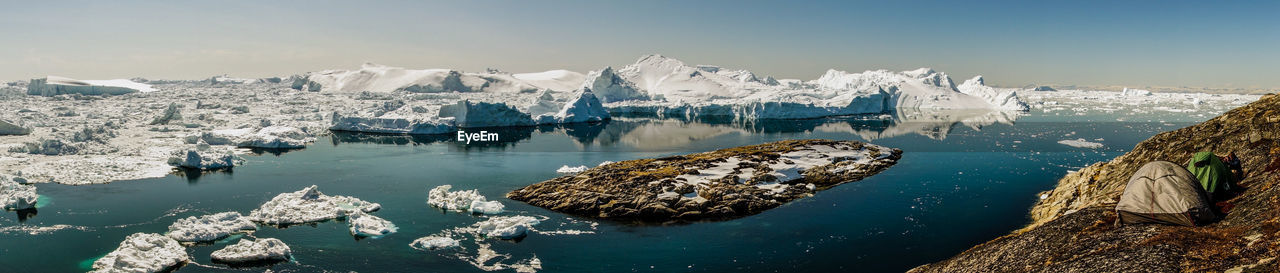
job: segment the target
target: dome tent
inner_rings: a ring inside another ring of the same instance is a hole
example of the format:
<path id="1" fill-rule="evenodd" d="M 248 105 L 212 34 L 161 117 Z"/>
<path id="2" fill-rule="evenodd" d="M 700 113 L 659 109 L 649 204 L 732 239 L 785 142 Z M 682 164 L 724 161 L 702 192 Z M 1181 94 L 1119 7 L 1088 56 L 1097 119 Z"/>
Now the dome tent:
<path id="1" fill-rule="evenodd" d="M 1156 223 L 1173 225 L 1192 226 L 1212 220 L 1215 216 L 1211 208 L 1208 197 L 1199 183 L 1198 179 L 1183 167 L 1171 162 L 1163 161 L 1155 161 L 1145 165 L 1132 175 L 1116 207 L 1119 224 Z"/>

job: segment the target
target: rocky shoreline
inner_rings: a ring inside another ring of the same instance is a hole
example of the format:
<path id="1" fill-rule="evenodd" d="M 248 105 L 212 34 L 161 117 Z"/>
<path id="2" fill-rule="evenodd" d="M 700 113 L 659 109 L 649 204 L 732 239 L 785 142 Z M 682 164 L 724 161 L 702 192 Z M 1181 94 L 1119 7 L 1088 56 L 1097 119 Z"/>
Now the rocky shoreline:
<path id="1" fill-rule="evenodd" d="M 1265 95 L 1257 101 L 1196 125 L 1160 134 L 1140 143 L 1131 151 L 1108 162 L 1097 163 L 1062 178 L 1055 189 L 1041 194 L 1042 198 L 1031 210 L 1032 223 L 1024 228 L 974 247 L 952 258 L 915 268 L 911 272 L 1276 272 L 1280 270 L 1280 205 L 1280 147 L 1280 95 Z M 1212 151 L 1221 156 L 1233 151 L 1244 163 L 1243 167 L 1248 176 L 1238 184 L 1246 189 L 1226 202 L 1234 207 L 1220 221 L 1201 227 L 1180 227 L 1156 225 L 1116 226 L 1114 207 L 1129 178 L 1141 165 L 1154 160 L 1184 162 L 1197 151 Z"/>
<path id="2" fill-rule="evenodd" d="M 515 190 L 507 194 L 508 198 L 557 211 L 600 218 L 637 220 L 644 222 L 657 222 L 731 219 L 755 214 L 832 187 L 876 174 L 895 164 L 902 154 L 901 150 L 854 141 L 812 140 L 787 140 L 700 153 L 651 159 L 632 160 L 602 165 L 576 174 L 563 176 Z"/>

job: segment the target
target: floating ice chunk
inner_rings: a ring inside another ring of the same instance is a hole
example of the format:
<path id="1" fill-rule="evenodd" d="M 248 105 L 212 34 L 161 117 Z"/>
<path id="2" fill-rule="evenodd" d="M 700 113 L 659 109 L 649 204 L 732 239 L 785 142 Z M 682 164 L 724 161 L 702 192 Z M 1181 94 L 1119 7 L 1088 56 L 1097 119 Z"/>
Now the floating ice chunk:
<path id="1" fill-rule="evenodd" d="M 148 233 L 136 233 L 126 237 L 119 247 L 93 263 L 93 272 L 160 272 L 173 269 L 190 260 L 185 249 L 178 241 L 160 234 Z"/>
<path id="2" fill-rule="evenodd" d="M 589 168 L 584 165 L 582 166 L 571 167 L 567 165 L 564 165 L 558 169 L 557 170 L 558 173 L 562 173 L 571 174 L 583 172 L 587 170 Z"/>
<path id="3" fill-rule="evenodd" d="M 614 102 L 630 100 L 648 100 L 650 97 L 643 92 L 637 90 L 636 86 L 631 82 L 620 78 L 611 67 L 605 67 L 604 69 L 588 73 L 583 87 L 588 88 L 598 93 L 602 102 Z"/>
<path id="4" fill-rule="evenodd" d="M 479 194 L 478 190 L 448 191 L 453 187 L 450 185 L 441 185 L 430 190 L 428 194 L 428 199 L 427 203 L 432 206 L 448 210 L 468 211 L 478 214 L 494 214 L 501 213 L 505 207 L 497 201 L 489 201 L 483 196 Z"/>
<path id="5" fill-rule="evenodd" d="M 568 123 L 597 122 L 610 119 L 610 115 L 590 89 L 584 88 L 576 97 L 568 102 L 555 116 L 557 123 Z"/>
<path id="6" fill-rule="evenodd" d="M 0 206 L 3 206 L 3 209 L 16 210 L 27 209 L 35 207 L 38 197 L 35 185 L 26 185 L 19 183 L 18 179 L 5 175 L 0 174 Z"/>
<path id="7" fill-rule="evenodd" d="M 956 87 L 959 92 L 978 97 L 983 99 L 992 104 L 996 109 L 1026 111 L 1031 108 L 1017 96 L 1016 89 L 996 88 L 986 86 L 982 76 L 977 76 L 972 79 L 966 81 Z"/>
<path id="8" fill-rule="evenodd" d="M 186 168 L 204 170 L 231 168 L 239 164 L 243 161 L 240 157 L 235 155 L 231 150 L 214 148 L 206 145 L 199 145 L 195 148 L 175 151 L 170 158 L 168 163 L 171 165 Z"/>
<path id="9" fill-rule="evenodd" d="M 131 81 L 126 79 L 104 80 L 77 80 L 69 78 L 54 76 L 49 76 L 42 79 L 33 79 L 28 86 L 27 94 L 31 95 L 52 96 L 64 94 L 103 95 L 119 95 L 137 92 L 147 92 L 156 91 L 150 85 Z"/>
<path id="10" fill-rule="evenodd" d="M 333 113 L 330 130 L 376 133 L 401 134 L 415 134 L 419 135 L 442 134 L 451 133 L 458 130 L 457 129 L 452 118 L 425 118 L 417 119 L 402 117 L 375 117 L 345 116 L 338 113 Z"/>
<path id="11" fill-rule="evenodd" d="M 439 236 L 426 236 L 415 240 L 409 245 L 412 247 L 421 250 L 437 250 L 459 247 L 459 241 L 449 237 Z"/>
<path id="12" fill-rule="evenodd" d="M 178 241 L 193 242 L 212 241 L 227 237 L 231 234 L 247 230 L 252 230 L 256 229 L 256 225 L 246 217 L 237 212 L 223 212 L 219 213 L 197 217 L 193 216 L 177 220 L 169 228 L 168 236 Z"/>
<path id="13" fill-rule="evenodd" d="M 454 104 L 442 106 L 439 111 L 439 118 L 454 118 L 457 127 L 467 128 L 484 127 L 531 126 L 537 124 L 528 113 L 522 112 L 504 103 L 472 102 L 468 100 L 462 100 Z"/>
<path id="14" fill-rule="evenodd" d="M 211 257 L 214 262 L 227 264 L 280 261 L 290 260 L 291 249 L 280 240 L 273 238 L 259 238 L 253 241 L 245 239 L 240 239 L 237 243 L 211 253 Z"/>
<path id="15" fill-rule="evenodd" d="M 355 212 L 347 218 L 350 224 L 350 230 L 353 235 L 374 237 L 383 236 L 396 232 L 399 229 L 392 223 L 382 218 L 360 212 Z"/>
<path id="16" fill-rule="evenodd" d="M 255 131 L 251 128 L 234 129 L 224 130 L 218 130 L 201 134 L 199 138 L 210 144 L 221 145 L 233 145 L 238 147 L 253 148 L 268 148 L 285 149 L 304 148 L 307 144 L 315 141 L 314 136 L 297 128 L 284 126 L 269 126 Z"/>
<path id="17" fill-rule="evenodd" d="M 1082 138 L 1072 140 L 1061 140 L 1057 142 L 1060 144 L 1080 148 L 1098 149 L 1103 147 L 1103 144 L 1089 141 Z"/>
<path id="18" fill-rule="evenodd" d="M 532 226 L 541 222 L 538 219 L 530 216 L 496 216 L 475 224 L 465 230 L 467 231 L 490 238 L 511 239 L 523 237 Z"/>
<path id="19" fill-rule="evenodd" d="M 341 196 L 327 196 L 319 192 L 317 186 L 313 185 L 299 191 L 280 194 L 251 212 L 249 216 L 252 220 L 268 224 L 295 224 L 327 220 L 349 215 L 358 211 L 363 212 L 371 212 L 380 209 L 380 204 L 364 201 L 353 197 Z"/>
<path id="20" fill-rule="evenodd" d="M 1136 89 L 1124 88 L 1120 95 L 1123 96 L 1151 96 L 1152 94 L 1150 91 L 1141 89 Z"/>
<path id="21" fill-rule="evenodd" d="M 14 123 L 3 120 L 0 120 L 0 136 L 7 135 L 26 135 L 31 133 L 31 129 L 24 127 Z"/>

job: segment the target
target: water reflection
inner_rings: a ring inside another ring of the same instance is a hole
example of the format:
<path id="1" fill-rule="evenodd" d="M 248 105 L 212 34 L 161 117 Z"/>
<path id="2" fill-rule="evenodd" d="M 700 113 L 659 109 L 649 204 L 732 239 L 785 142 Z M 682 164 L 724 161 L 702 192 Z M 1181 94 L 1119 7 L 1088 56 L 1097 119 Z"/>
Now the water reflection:
<path id="1" fill-rule="evenodd" d="M 19 223 L 27 222 L 26 221 L 37 216 L 38 212 L 36 208 L 29 208 L 27 209 L 15 210 L 16 215 Z"/>

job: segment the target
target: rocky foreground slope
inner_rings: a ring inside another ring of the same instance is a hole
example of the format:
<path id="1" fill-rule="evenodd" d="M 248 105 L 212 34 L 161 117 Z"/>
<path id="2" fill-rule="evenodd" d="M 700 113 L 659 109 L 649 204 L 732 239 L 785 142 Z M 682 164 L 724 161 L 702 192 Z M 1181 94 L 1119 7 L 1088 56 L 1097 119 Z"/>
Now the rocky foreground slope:
<path id="1" fill-rule="evenodd" d="M 1272 94 L 1200 124 L 1160 134 L 1140 143 L 1130 152 L 1107 162 L 1101 162 L 1065 176 L 1054 190 L 1041 194 L 1044 198 L 1031 209 L 1032 222 L 1028 227 L 974 247 L 950 259 L 915 268 L 912 272 L 1280 272 L 1280 214 L 1280 122 L 1280 96 Z M 1132 173 L 1145 163 L 1157 160 L 1184 162 L 1196 151 L 1213 151 L 1221 156 L 1234 151 L 1243 161 L 1247 177 L 1239 184 L 1246 189 L 1228 202 L 1234 206 L 1222 220 L 1203 227 L 1180 227 L 1156 225 L 1116 226 L 1114 206 Z"/>
<path id="2" fill-rule="evenodd" d="M 564 176 L 525 187 L 507 194 L 508 198 L 563 212 L 601 218 L 630 219 L 652 222 L 725 219 L 751 215 L 847 182 L 854 181 L 876 174 L 895 164 L 901 156 L 901 150 L 853 141 L 811 140 L 788 140 L 701 153 L 650 159 L 632 160 L 602 165 L 574 175 Z"/>

